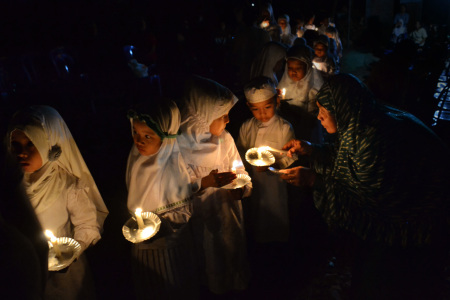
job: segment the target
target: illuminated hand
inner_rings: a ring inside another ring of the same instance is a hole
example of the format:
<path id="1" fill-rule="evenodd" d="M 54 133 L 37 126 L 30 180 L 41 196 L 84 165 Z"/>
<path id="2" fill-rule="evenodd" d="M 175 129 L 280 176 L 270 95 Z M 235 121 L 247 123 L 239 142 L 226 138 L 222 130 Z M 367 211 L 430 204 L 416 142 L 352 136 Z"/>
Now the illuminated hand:
<path id="1" fill-rule="evenodd" d="M 235 173 L 231 172 L 224 172 L 218 173 L 218 172 L 217 168 L 216 170 L 212 170 L 208 176 L 202 178 L 201 185 L 201 189 L 204 189 L 210 187 L 221 187 L 226 185 L 232 182 L 237 177 Z"/>
<path id="2" fill-rule="evenodd" d="M 308 155 L 310 155 L 312 151 L 312 147 L 310 142 L 302 140 L 292 140 L 285 144 L 282 149 L 285 150 L 290 151 L 286 154 L 290 157 L 293 157 L 293 154 Z"/>
<path id="3" fill-rule="evenodd" d="M 282 173 L 280 176 L 282 179 L 291 184 L 295 186 L 302 187 L 312 187 L 314 184 L 316 176 L 316 174 L 312 169 L 300 166 L 292 168 L 282 170 L 283 175 Z"/>

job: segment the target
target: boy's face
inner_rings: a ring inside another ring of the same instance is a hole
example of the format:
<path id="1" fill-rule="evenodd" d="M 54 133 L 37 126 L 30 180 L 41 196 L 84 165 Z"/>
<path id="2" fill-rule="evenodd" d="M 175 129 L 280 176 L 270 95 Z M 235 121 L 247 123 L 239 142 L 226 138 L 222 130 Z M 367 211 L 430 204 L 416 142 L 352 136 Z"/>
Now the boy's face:
<path id="1" fill-rule="evenodd" d="M 24 172 L 28 172 L 31 173 L 36 171 L 42 167 L 42 159 L 39 152 L 35 146 L 32 142 L 24 132 L 20 130 L 14 130 L 11 135 L 11 145 L 12 153 L 16 155 L 19 164 Z"/>
<path id="2" fill-rule="evenodd" d="M 247 102 L 247 104 L 254 117 L 258 120 L 262 122 L 266 122 L 270 120 L 275 114 L 276 113 L 276 109 L 279 103 L 279 98 L 276 96 L 272 98 L 262 102 L 255 103 L 251 103 Z"/>
<path id="3" fill-rule="evenodd" d="M 278 24 L 282 29 L 283 31 L 287 26 L 287 21 L 284 19 L 280 19 L 278 22 Z"/>
<path id="4" fill-rule="evenodd" d="M 144 156 L 149 156 L 154 154 L 158 152 L 161 146 L 162 142 L 161 138 L 150 128 L 145 124 L 147 123 L 141 121 L 133 120 L 133 137 L 134 143 L 140 154 Z"/>
<path id="5" fill-rule="evenodd" d="M 305 76 L 307 67 L 306 64 L 296 59 L 288 59 L 287 62 L 288 74 L 290 78 L 294 81 L 300 81 Z"/>
<path id="6" fill-rule="evenodd" d="M 214 120 L 210 125 L 210 133 L 215 136 L 220 136 L 225 129 L 226 128 L 226 124 L 229 123 L 229 118 L 228 114 L 226 114 Z"/>

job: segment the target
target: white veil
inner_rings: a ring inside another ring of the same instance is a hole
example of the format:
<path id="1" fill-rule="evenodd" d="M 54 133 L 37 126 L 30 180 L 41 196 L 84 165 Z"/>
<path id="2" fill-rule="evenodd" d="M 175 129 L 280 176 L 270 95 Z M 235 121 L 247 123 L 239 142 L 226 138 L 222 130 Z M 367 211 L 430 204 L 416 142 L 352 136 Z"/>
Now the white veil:
<path id="1" fill-rule="evenodd" d="M 65 122 L 57 111 L 51 107 L 47 106 L 32 106 L 15 114 L 12 120 L 8 134 L 9 146 L 12 132 L 17 129 L 23 131 L 36 147 L 42 159 L 43 166 L 38 170 L 30 174 L 26 173 L 24 178 L 28 194 L 36 213 L 46 210 L 50 206 L 57 200 L 66 185 L 67 177 L 62 170 L 78 178 L 83 185 L 87 187 L 88 195 L 89 199 L 95 204 L 97 211 L 97 222 L 101 231 L 108 211 L 101 196 L 93 178 Z"/>
<path id="2" fill-rule="evenodd" d="M 141 208 L 145 211 L 160 213 L 186 205 L 190 194 L 190 177 L 180 153 L 178 143 L 176 138 L 180 125 L 180 113 L 175 103 L 171 100 L 169 103 L 160 105 L 151 116 L 137 114 L 135 118 L 145 121 L 147 117 L 151 118 L 165 135 L 162 139 L 162 143 L 158 152 L 149 156 L 144 156 L 140 154 L 134 144 L 129 154 L 126 173 L 126 182 L 128 190 L 128 199 L 127 204 L 129 211 L 134 212 L 137 208 Z M 130 117 L 132 127 L 134 118 Z"/>

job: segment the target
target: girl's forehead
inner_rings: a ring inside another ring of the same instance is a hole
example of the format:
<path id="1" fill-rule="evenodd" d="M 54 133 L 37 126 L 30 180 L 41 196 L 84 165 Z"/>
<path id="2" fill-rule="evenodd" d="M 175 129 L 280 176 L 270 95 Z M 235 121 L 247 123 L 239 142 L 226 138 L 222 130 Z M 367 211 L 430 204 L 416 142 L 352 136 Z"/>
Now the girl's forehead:
<path id="1" fill-rule="evenodd" d="M 133 122 L 133 126 L 136 130 L 141 131 L 147 133 L 156 134 L 145 122 L 134 119 Z"/>

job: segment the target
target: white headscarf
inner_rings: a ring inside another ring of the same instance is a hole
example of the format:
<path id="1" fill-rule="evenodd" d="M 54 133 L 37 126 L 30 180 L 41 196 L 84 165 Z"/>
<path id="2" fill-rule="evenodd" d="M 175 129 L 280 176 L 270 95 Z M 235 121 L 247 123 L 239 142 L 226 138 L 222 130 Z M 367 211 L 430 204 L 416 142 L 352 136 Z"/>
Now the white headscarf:
<path id="1" fill-rule="evenodd" d="M 282 35 L 289 35 L 291 34 L 290 17 L 288 15 L 284 14 L 278 17 L 278 22 L 281 18 L 282 19 L 286 20 L 286 25 L 285 29 L 282 29 Z"/>
<path id="2" fill-rule="evenodd" d="M 407 32 L 407 30 L 402 19 L 400 19 L 396 22 L 399 23 L 400 23 L 400 27 L 397 27 L 397 23 L 395 26 L 393 30 L 393 34 L 398 37 L 399 36 Z"/>
<path id="3" fill-rule="evenodd" d="M 278 86 L 281 91 L 284 87 L 286 90 L 285 99 L 290 99 L 289 104 L 301 107 L 308 111 L 314 111 L 317 107 L 314 105 L 310 105 L 311 94 L 317 92 L 323 84 L 323 80 L 318 70 L 313 67 L 312 61 L 313 51 L 309 46 L 301 45 L 297 45 L 290 48 L 287 54 L 286 60 L 295 59 L 305 63 L 307 67 L 305 76 L 299 81 L 293 81 L 289 76 L 287 63 L 286 65 L 284 74 Z"/>
<path id="4" fill-rule="evenodd" d="M 97 222 L 101 230 L 108 211 L 99 192 L 94 180 L 65 122 L 56 110 L 48 106 L 32 106 L 15 114 L 11 122 L 8 136 L 10 141 L 13 130 L 19 130 L 23 131 L 35 146 L 41 156 L 43 165 L 40 169 L 32 173 L 25 173 L 24 180 L 27 192 L 36 213 L 38 214 L 51 206 L 60 196 L 66 186 L 67 180 L 67 173 L 79 179 L 82 184 L 88 188 L 88 197 L 95 204 L 97 211 Z"/>
<path id="5" fill-rule="evenodd" d="M 265 76 L 271 78 L 273 82 L 277 85 L 278 84 L 278 80 L 274 71 L 275 66 L 281 61 L 285 59 L 286 53 L 286 47 L 280 43 L 271 41 L 265 44 L 261 51 L 258 55 L 254 60 L 252 64 L 250 74 L 250 78 L 254 78 L 258 76 Z"/>
<path id="6" fill-rule="evenodd" d="M 128 196 L 127 207 L 133 214 L 136 208 L 141 208 L 145 211 L 160 213 L 186 205 L 190 194 L 190 177 L 180 153 L 176 136 L 180 126 L 180 113 L 175 103 L 172 101 L 166 104 L 162 104 L 151 112 L 151 115 L 146 115 L 139 112 L 130 117 L 131 126 L 133 126 L 133 120 L 138 120 L 146 122 L 148 124 L 154 122 L 150 127 L 156 125 L 161 133 L 162 143 L 160 148 L 157 153 L 147 156 L 141 155 L 134 144 L 129 154 L 126 173 L 126 182 L 128 190 Z"/>
<path id="7" fill-rule="evenodd" d="M 180 148 L 186 164 L 205 167 L 214 167 L 216 163 L 221 156 L 220 151 L 221 147 L 219 147 L 221 140 L 210 133 L 210 126 L 213 121 L 228 113 L 237 102 L 238 98 L 227 88 L 212 80 L 200 77 L 194 77 L 190 83 L 186 92 L 185 99 L 185 104 L 182 115 L 181 134 L 178 138 Z"/>

